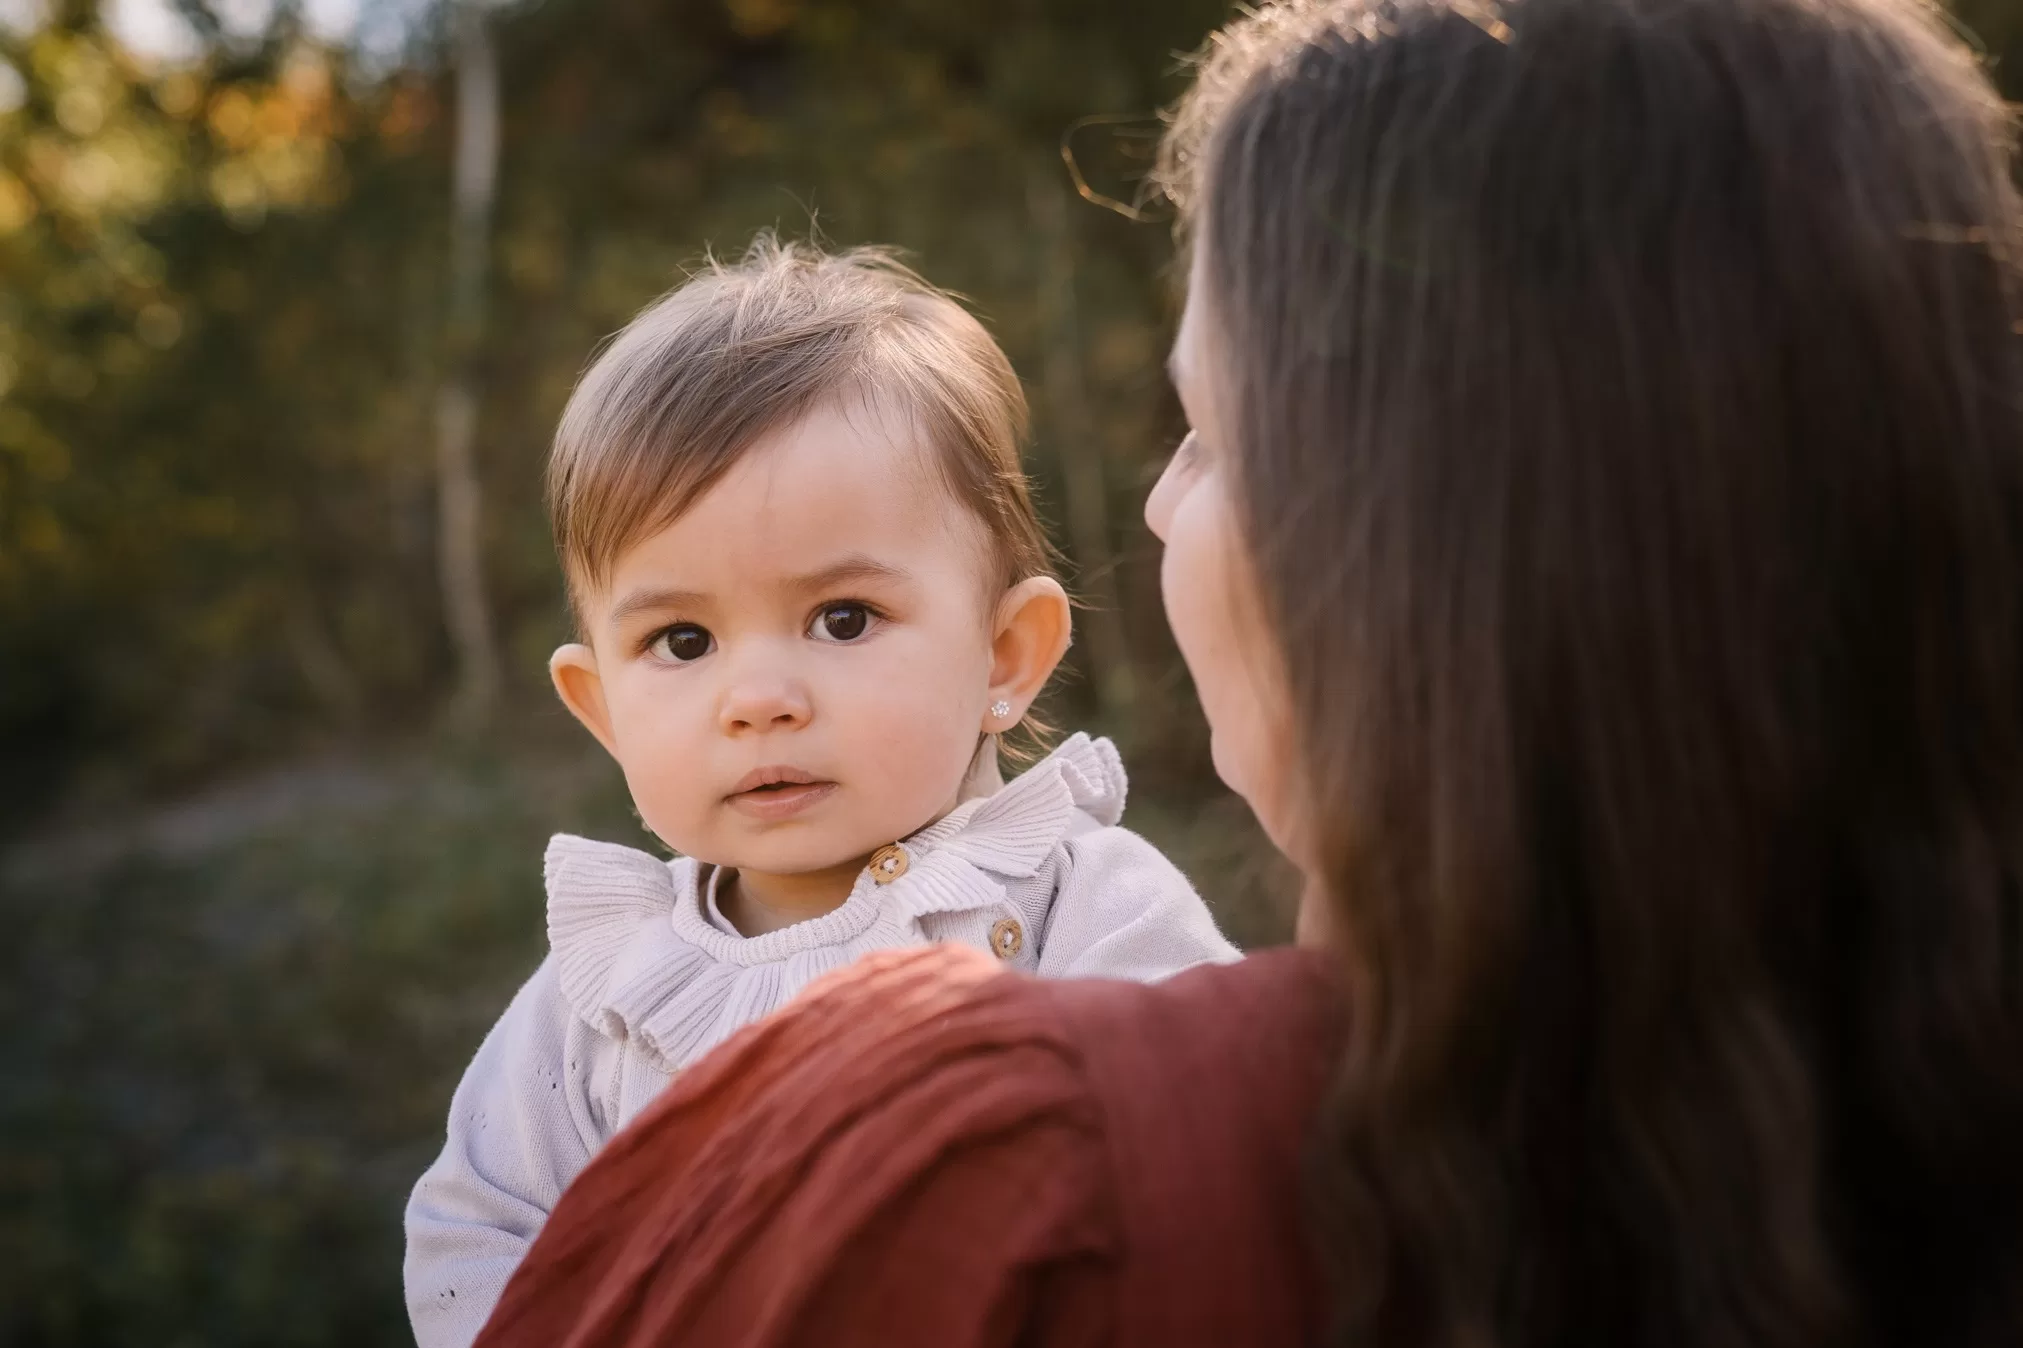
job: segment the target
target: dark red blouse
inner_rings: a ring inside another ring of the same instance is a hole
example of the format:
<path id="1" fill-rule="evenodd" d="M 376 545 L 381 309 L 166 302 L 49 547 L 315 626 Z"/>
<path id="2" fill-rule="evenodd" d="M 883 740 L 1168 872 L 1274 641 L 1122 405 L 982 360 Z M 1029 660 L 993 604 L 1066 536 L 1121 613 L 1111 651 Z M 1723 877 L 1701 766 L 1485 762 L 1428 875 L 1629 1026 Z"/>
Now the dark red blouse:
<path id="1" fill-rule="evenodd" d="M 1335 1005 L 1321 960 L 1289 949 L 1189 972 L 1155 987 L 1106 981 L 1048 982 L 1003 973 L 982 953 L 947 946 L 872 957 L 832 977 L 684 1074 L 652 1108 L 618 1136 L 565 1193 L 479 1340 L 479 1348 L 848 1345 L 936 1348 L 994 1345 L 1294 1345 L 1316 1340 L 1324 1314 L 1301 1198 L 1301 1155 L 1330 1061 Z"/>

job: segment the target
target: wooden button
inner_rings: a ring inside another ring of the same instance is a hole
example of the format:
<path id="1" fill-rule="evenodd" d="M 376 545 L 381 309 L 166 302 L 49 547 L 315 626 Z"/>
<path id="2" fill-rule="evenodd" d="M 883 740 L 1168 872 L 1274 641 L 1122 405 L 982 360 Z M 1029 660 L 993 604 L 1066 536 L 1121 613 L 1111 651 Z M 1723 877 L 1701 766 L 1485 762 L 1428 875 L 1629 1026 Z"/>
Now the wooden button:
<path id="1" fill-rule="evenodd" d="M 909 867 L 910 860 L 904 848 L 895 843 L 886 845 L 874 852 L 867 866 L 875 882 L 881 885 L 888 884 L 905 874 Z"/>
<path id="2" fill-rule="evenodd" d="M 993 925 L 989 938 L 992 951 L 1000 960 L 1010 960 L 1021 953 L 1024 942 L 1023 927 L 1016 918 L 1003 918 Z"/>

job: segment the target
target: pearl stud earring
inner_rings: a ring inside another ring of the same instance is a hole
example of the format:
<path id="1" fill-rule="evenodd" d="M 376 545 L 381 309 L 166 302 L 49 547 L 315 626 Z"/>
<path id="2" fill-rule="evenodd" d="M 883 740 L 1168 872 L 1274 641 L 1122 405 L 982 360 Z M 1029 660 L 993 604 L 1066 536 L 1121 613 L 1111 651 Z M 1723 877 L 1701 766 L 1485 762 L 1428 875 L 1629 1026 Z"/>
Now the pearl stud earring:
<path id="1" fill-rule="evenodd" d="M 1009 701 L 1001 699 L 992 703 L 989 709 L 992 716 L 1001 719 L 1009 716 L 1013 708 Z"/>

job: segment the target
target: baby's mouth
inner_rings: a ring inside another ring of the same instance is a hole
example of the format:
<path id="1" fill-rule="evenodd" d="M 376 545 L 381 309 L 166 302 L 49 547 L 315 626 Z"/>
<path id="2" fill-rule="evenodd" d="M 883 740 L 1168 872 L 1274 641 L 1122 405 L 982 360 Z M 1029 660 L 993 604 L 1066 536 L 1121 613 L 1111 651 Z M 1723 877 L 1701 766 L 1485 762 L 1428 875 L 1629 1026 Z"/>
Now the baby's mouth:
<path id="1" fill-rule="evenodd" d="M 823 780 L 795 766 L 782 764 L 758 767 L 745 774 L 733 787 L 730 795 L 734 796 L 757 792 L 775 791 L 798 786 L 823 784 Z"/>
<path id="2" fill-rule="evenodd" d="M 731 806 L 761 819 L 774 820 L 789 817 L 816 803 L 833 792 L 837 785 L 798 768 L 785 765 L 774 765 L 755 769 L 740 780 L 726 799 Z"/>

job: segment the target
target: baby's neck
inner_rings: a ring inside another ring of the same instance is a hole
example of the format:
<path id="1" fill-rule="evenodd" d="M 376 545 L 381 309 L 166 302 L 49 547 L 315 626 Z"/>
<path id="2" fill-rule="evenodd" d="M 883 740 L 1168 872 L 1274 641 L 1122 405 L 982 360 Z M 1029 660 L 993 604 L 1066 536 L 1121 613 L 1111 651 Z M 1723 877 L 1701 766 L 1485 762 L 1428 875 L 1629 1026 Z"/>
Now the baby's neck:
<path id="1" fill-rule="evenodd" d="M 715 896 L 720 913 L 742 936 L 753 937 L 820 917 L 842 906 L 867 862 L 868 855 L 826 869 L 799 873 L 774 875 L 745 870 L 721 872 Z"/>

